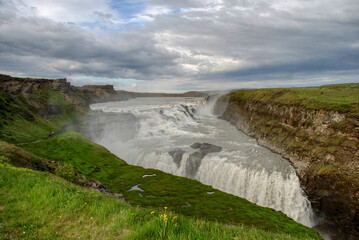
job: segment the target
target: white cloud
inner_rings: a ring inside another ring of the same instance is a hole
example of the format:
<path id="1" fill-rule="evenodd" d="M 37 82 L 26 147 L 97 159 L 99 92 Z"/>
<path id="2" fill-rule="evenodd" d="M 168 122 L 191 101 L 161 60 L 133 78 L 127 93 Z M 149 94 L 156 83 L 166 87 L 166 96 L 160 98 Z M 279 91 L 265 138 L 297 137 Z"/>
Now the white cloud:
<path id="1" fill-rule="evenodd" d="M 51 1 L 29 0 L 25 1 L 17 0 L 10 1 L 0 0 L 0 71 L 20 76 L 57 77 L 90 76 L 120 79 L 135 79 L 139 82 L 123 85 L 127 88 L 148 90 L 157 88 L 172 91 L 177 89 L 230 88 L 248 85 L 268 86 L 271 79 L 273 85 L 297 85 L 323 82 L 326 78 L 330 82 L 339 82 L 347 80 L 358 81 L 355 70 L 359 68 L 359 50 L 358 46 L 359 4 L 358 0 L 289 0 L 217 0 L 199 1 L 142 0 L 117 2 L 105 0 Z"/>
<path id="2" fill-rule="evenodd" d="M 27 0 L 26 3 L 29 8 L 36 9 L 36 15 L 40 17 L 46 18 L 58 22 L 72 22 L 76 23 L 91 22 L 95 22 L 94 16 L 97 16 L 93 13 L 97 12 L 101 12 L 105 14 L 115 14 L 115 11 L 110 8 L 105 0 L 75 0 L 77 1 L 69 0 L 53 0 L 49 1 L 37 0 Z"/>

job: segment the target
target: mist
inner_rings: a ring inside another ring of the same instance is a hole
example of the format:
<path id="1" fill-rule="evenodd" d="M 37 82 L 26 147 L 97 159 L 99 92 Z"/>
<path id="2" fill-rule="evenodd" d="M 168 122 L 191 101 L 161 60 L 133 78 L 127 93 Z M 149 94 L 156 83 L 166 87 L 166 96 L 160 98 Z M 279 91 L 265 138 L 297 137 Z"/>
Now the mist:
<path id="1" fill-rule="evenodd" d="M 314 216 L 310 203 L 302 190 L 294 169 L 287 160 L 265 148 L 258 145 L 256 140 L 246 135 L 227 122 L 218 118 L 224 111 L 228 102 L 226 95 L 216 95 L 205 98 L 137 98 L 126 101 L 92 104 L 91 109 L 95 111 L 88 119 L 86 125 L 87 136 L 93 141 L 102 145 L 129 164 L 156 169 L 175 175 L 195 179 L 220 190 L 246 199 L 259 205 L 272 208 L 281 211 L 300 223 L 311 227 L 316 225 L 318 219 Z"/>

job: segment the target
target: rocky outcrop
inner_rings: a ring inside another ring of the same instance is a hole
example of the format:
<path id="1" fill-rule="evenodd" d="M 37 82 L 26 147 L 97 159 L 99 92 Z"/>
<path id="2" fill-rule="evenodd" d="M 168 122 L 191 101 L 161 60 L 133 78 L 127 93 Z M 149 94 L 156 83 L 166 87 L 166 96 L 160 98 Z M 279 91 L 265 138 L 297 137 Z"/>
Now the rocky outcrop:
<path id="1" fill-rule="evenodd" d="M 29 111 L 25 111 L 27 115 L 25 119 L 34 122 L 35 118 L 31 112 L 35 112 L 41 116 L 48 119 L 52 116 L 56 116 L 64 113 L 64 111 L 70 111 L 75 110 L 79 112 L 85 112 L 89 103 L 87 99 L 84 99 L 77 87 L 72 86 L 66 79 L 58 79 L 52 80 L 48 79 L 18 78 L 5 75 L 0 75 L 0 91 L 11 96 L 18 104 Z M 60 107 L 62 101 L 66 101 L 72 108 L 63 109 Z M 52 93 L 57 92 L 57 97 Z M 59 95 L 62 95 L 61 99 L 59 99 Z"/>
<path id="2" fill-rule="evenodd" d="M 124 92 L 120 92 L 116 91 L 115 90 L 113 85 L 85 85 L 81 87 L 79 87 L 79 89 L 89 100 L 90 98 L 90 103 L 95 103 L 113 101 L 122 101 L 127 100 L 134 97 Z"/>
<path id="3" fill-rule="evenodd" d="M 206 92 L 199 92 L 193 91 L 182 93 L 150 93 L 134 92 L 130 92 L 122 90 L 121 90 L 116 91 L 120 94 L 129 96 L 130 98 L 143 97 L 190 97 L 188 98 L 197 97 L 203 97 L 209 94 Z"/>
<path id="4" fill-rule="evenodd" d="M 256 138 L 260 144 L 280 154 L 292 162 L 303 187 L 317 212 L 325 214 L 326 218 L 347 234 L 347 239 L 359 239 L 359 120 L 356 115 L 338 111 L 321 108 L 310 108 L 296 104 L 287 104 L 270 101 L 261 101 L 238 97 L 230 100 L 222 118 L 229 121 L 245 133 Z"/>
<path id="5" fill-rule="evenodd" d="M 177 167 L 178 169 L 181 165 L 181 163 L 183 156 L 183 155 L 185 152 L 184 150 L 180 149 L 176 149 L 169 152 L 169 153 L 171 156 L 173 160 Z"/>
<path id="6" fill-rule="evenodd" d="M 0 74 L 0 90 L 4 92 L 11 93 L 9 94 L 16 95 L 21 93 L 24 94 L 31 94 L 35 91 L 39 90 L 41 88 L 46 88 L 50 89 L 64 93 L 68 93 L 75 88 L 68 83 L 66 79 L 57 79 L 53 80 L 45 79 L 23 78 L 17 78 L 6 75 Z"/>
<path id="7" fill-rule="evenodd" d="M 201 164 L 202 159 L 208 154 L 211 153 L 216 152 L 220 152 L 222 149 L 222 147 L 207 143 L 195 143 L 190 146 L 194 149 L 198 149 L 197 151 L 189 155 L 185 168 L 186 170 L 186 176 L 190 178 L 194 178 L 197 171 Z"/>
<path id="8" fill-rule="evenodd" d="M 78 112 L 83 112 L 87 110 L 89 104 L 94 103 L 112 101 L 128 100 L 130 97 L 125 94 L 121 94 L 114 90 L 113 85 L 88 85 L 81 87 L 72 86 L 66 79 L 57 79 L 53 80 L 49 79 L 22 78 L 18 78 L 0 74 L 0 91 L 13 97 L 20 104 L 26 108 L 30 107 L 36 110 L 38 114 L 46 118 L 62 114 L 64 110 L 55 104 L 59 104 L 59 99 L 52 95 L 51 91 L 61 94 L 72 107 Z M 26 118 L 36 120 L 31 114 L 26 112 Z"/>
<path id="9" fill-rule="evenodd" d="M 114 197 L 115 198 L 125 200 L 122 193 L 111 193 L 110 189 L 104 186 L 101 182 L 91 179 L 92 180 L 87 180 L 85 176 L 82 175 L 78 180 L 78 183 L 83 183 L 84 187 L 86 187 L 94 191 L 101 193 L 105 195 Z"/>
<path id="10" fill-rule="evenodd" d="M 222 147 L 207 143 L 195 143 L 190 146 L 190 147 L 197 150 L 189 155 L 187 160 L 185 163 L 185 169 L 186 177 L 191 178 L 195 178 L 196 173 L 200 166 L 203 159 L 207 154 L 216 152 L 220 152 L 222 149 Z M 185 151 L 179 148 L 168 152 L 171 156 L 173 160 L 173 161 L 176 165 L 178 169 L 179 167 L 180 169 L 183 158 Z"/>

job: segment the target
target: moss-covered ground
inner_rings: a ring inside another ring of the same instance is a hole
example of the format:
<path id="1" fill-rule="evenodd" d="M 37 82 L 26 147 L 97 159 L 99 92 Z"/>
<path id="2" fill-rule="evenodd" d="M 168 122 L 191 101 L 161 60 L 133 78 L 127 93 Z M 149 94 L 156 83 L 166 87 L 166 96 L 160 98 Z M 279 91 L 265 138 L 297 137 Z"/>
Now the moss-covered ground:
<path id="1" fill-rule="evenodd" d="M 296 161 L 300 161 L 306 165 L 307 176 L 309 181 L 302 179 L 305 186 L 312 196 L 323 198 L 322 191 L 330 201 L 337 201 L 340 207 L 332 204 L 332 208 L 327 207 L 330 217 L 339 221 L 350 218 L 343 215 L 339 216 L 333 209 L 342 207 L 354 212 L 359 209 L 357 197 L 359 190 L 359 151 L 358 147 L 359 131 L 359 83 L 350 84 L 330 85 L 318 87 L 238 90 L 230 95 L 230 110 L 225 113 L 227 119 L 234 123 L 241 122 L 248 124 L 250 133 L 268 144 L 272 149 L 281 151 L 298 157 Z M 335 119 L 339 114 L 340 118 Z"/>
<path id="2" fill-rule="evenodd" d="M 251 226 L 272 232 L 281 233 L 287 233 L 296 236 L 305 236 L 318 237 L 317 233 L 312 230 L 297 223 L 283 214 L 267 208 L 263 208 L 251 203 L 244 199 L 212 189 L 212 187 L 204 185 L 197 181 L 175 176 L 153 169 L 145 169 L 141 167 L 128 165 L 104 148 L 83 138 L 82 135 L 70 129 L 66 133 L 40 143 L 24 145 L 24 149 L 38 156 L 61 163 L 69 163 L 77 170 L 79 175 L 83 175 L 90 179 L 96 179 L 108 187 L 114 192 L 121 192 L 127 201 L 132 205 L 137 205 L 145 207 L 158 208 L 166 206 L 171 210 L 177 213 L 202 219 L 213 220 L 228 224 Z M 144 191 L 127 191 L 136 185 Z M 157 176 L 152 176 L 144 177 L 144 175 L 153 175 Z M 208 192 L 215 192 L 209 195 Z"/>
<path id="3" fill-rule="evenodd" d="M 320 109 L 335 110 L 341 112 L 349 112 L 358 116 L 359 108 L 359 84 L 352 83 L 352 84 L 329 85 L 318 87 L 296 88 L 259 89 L 257 90 L 240 90 L 232 94 L 232 100 L 245 100 L 250 99 L 255 101 L 279 103 L 284 104 L 301 105 L 307 108 L 316 109 Z"/>
<path id="4" fill-rule="evenodd" d="M 11 144 L 31 141 L 45 138 L 49 132 L 58 131 L 65 125 L 78 120 L 86 109 L 77 109 L 62 93 L 43 88 L 26 96 L 21 94 L 15 96 L 0 92 L 0 239 L 11 239 L 169 239 L 322 239 L 315 231 L 297 223 L 283 214 L 270 209 L 257 206 L 243 199 L 216 190 L 197 181 L 175 176 L 156 170 L 129 165 L 102 147 L 86 139 L 72 127 L 65 133 L 41 142 L 17 146 Z M 131 206 L 119 200 L 75 186 L 51 174 L 58 165 L 65 163 L 72 165 L 79 175 L 99 181 L 114 192 L 121 192 Z M 47 106 L 55 106 L 57 113 L 46 113 Z M 164 222 L 164 206 L 168 207 L 166 214 L 172 217 Z M 144 191 L 127 191 L 136 185 Z M 22 167 L 44 171 L 36 172 Z M 174 214 L 179 214 L 177 220 L 173 219 Z M 151 215 L 152 210 L 157 213 Z"/>
<path id="5" fill-rule="evenodd" d="M 0 140 L 6 141 L 12 143 L 18 143 L 31 141 L 44 138 L 50 133 L 59 131 L 65 124 L 79 119 L 81 115 L 77 110 L 76 112 L 74 106 L 67 101 L 65 96 L 59 92 L 44 88 L 34 92 L 26 98 L 21 94 L 14 96 L 4 92 L 0 92 Z M 55 115 L 48 114 L 46 118 L 39 113 L 46 111 L 46 106 L 53 106 L 58 109 L 59 113 Z"/>
<path id="6" fill-rule="evenodd" d="M 307 129 L 315 128 L 312 118 L 305 119 L 300 113 L 292 117 L 290 125 L 284 124 L 289 116 L 282 116 L 271 113 L 271 115 L 260 109 L 254 109 L 250 120 L 250 124 L 255 131 L 266 138 L 271 144 L 289 151 L 293 153 L 314 160 L 324 158 L 329 154 L 340 158 L 344 155 L 340 146 L 354 144 L 348 141 L 346 135 L 353 135 L 354 137 L 359 135 L 359 84 L 342 84 L 340 85 L 330 85 L 318 87 L 296 88 L 265 89 L 251 90 L 241 90 L 231 94 L 231 101 L 234 102 L 250 101 L 255 103 L 259 106 L 263 106 L 263 104 L 278 104 L 285 107 L 300 106 L 302 112 L 314 109 L 321 109 L 337 111 L 345 115 L 345 119 L 339 122 L 333 122 L 327 128 L 332 132 L 329 134 L 323 134 L 319 132 L 312 132 Z M 331 169 L 338 169 L 334 162 L 332 167 L 324 169 L 316 168 L 320 172 L 327 172 Z M 345 161 L 351 160 L 347 158 Z"/>
<path id="7" fill-rule="evenodd" d="M 202 220 L 198 220 L 173 213 L 170 209 L 158 208 L 138 208 L 130 206 L 122 201 L 74 185 L 46 172 L 38 172 L 23 168 L 17 168 L 0 162 L 0 239 L 137 239 L 232 239 L 271 239 L 275 240 L 280 239 L 317 239 L 304 235 L 291 235 L 283 233 L 272 233 L 254 228 L 239 225 L 233 226 Z"/>

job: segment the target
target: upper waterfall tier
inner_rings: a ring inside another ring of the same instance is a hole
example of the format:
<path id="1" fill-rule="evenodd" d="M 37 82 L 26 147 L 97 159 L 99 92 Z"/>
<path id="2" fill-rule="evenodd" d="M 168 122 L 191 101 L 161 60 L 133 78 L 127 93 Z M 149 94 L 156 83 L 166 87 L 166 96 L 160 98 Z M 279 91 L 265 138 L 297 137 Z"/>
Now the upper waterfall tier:
<path id="1" fill-rule="evenodd" d="M 283 212 L 295 220 L 308 226 L 313 226 L 315 222 L 310 204 L 301 188 L 293 167 L 287 160 L 265 148 L 258 145 L 256 140 L 246 135 L 227 122 L 217 118 L 213 113 L 213 101 L 196 98 L 138 98 L 123 102 L 112 102 L 91 105 L 91 110 L 102 110 L 90 120 L 89 129 L 92 140 L 103 145 L 129 163 L 149 168 L 155 168 L 175 175 L 193 178 L 218 189 L 247 199 L 259 205 L 272 208 Z"/>

